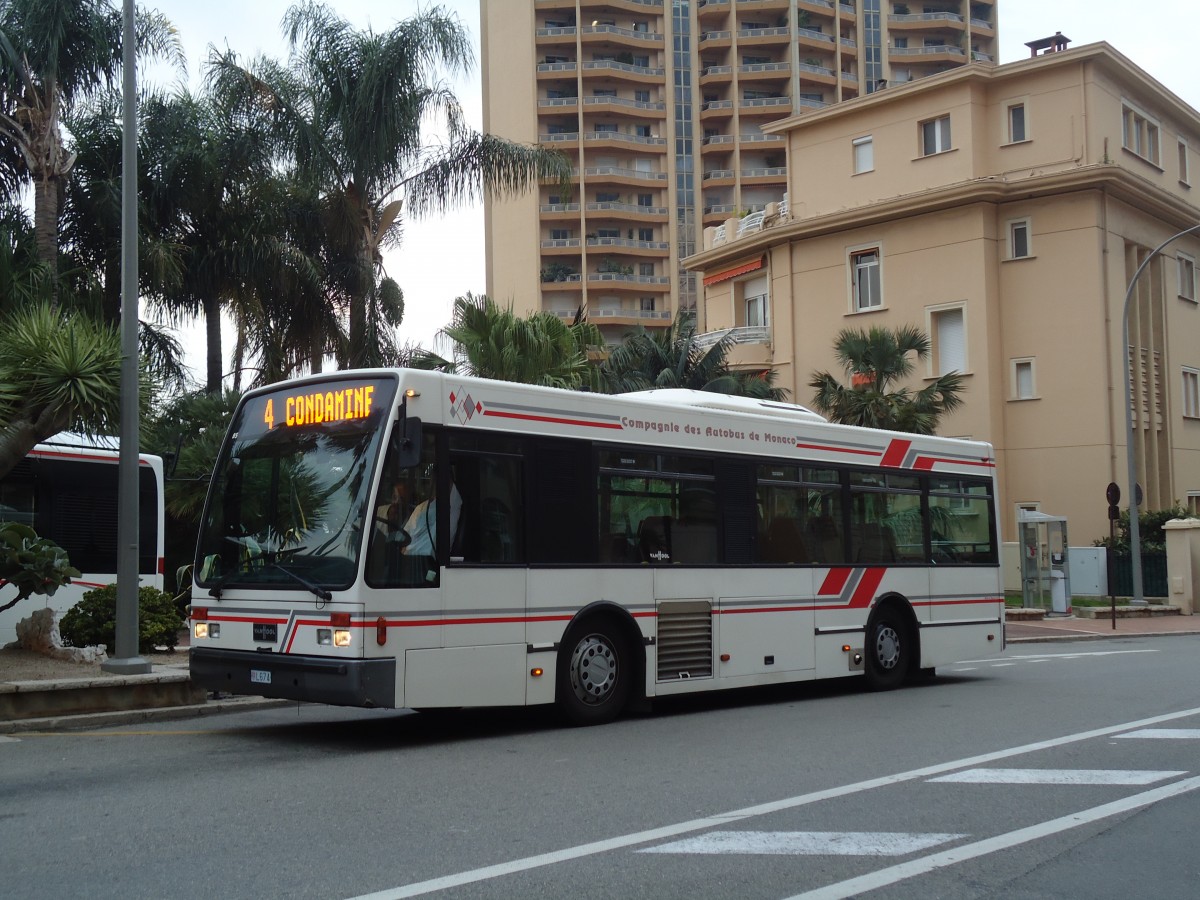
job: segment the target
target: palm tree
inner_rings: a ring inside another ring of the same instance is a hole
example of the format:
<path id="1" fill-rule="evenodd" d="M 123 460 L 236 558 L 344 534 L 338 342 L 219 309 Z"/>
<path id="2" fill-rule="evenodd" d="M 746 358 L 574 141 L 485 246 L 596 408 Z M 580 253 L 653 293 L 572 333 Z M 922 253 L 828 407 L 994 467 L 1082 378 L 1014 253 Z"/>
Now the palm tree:
<path id="1" fill-rule="evenodd" d="M 503 195 L 522 190 L 544 178 L 568 179 L 570 163 L 560 154 L 474 132 L 465 124 L 458 100 L 439 78 L 467 70 L 473 62 L 466 33 L 456 17 L 437 7 L 426 9 L 385 32 L 358 31 L 324 5 L 308 2 L 290 8 L 283 23 L 293 50 L 293 63 L 286 69 L 263 59 L 243 68 L 232 53 L 213 57 L 211 75 L 223 96 L 240 94 L 243 105 L 259 107 L 275 117 L 290 157 L 301 175 L 319 187 L 327 216 L 327 261 L 340 264 L 338 283 L 345 291 L 348 310 L 349 365 L 357 367 L 380 362 L 381 349 L 371 341 L 371 328 L 384 319 L 385 295 L 379 290 L 383 248 L 398 243 L 402 203 L 413 216 L 440 212 L 484 194 Z M 435 146 L 426 139 L 426 128 L 437 119 L 445 123 L 448 141 Z"/>
<path id="2" fill-rule="evenodd" d="M 741 371 L 730 369 L 727 356 L 735 341 L 728 335 L 707 347 L 698 346 L 695 340 L 695 320 L 691 314 L 681 311 L 668 329 L 650 331 L 641 326 L 620 345 L 614 348 L 601 368 L 601 380 L 607 393 L 617 393 L 662 388 L 682 388 L 781 401 L 786 398 L 786 389 L 773 387 L 776 374 L 772 369 L 761 371 Z"/>
<path id="3" fill-rule="evenodd" d="M 37 443 L 67 429 L 91 433 L 110 433 L 119 417 L 121 350 L 117 330 L 77 313 L 64 313 L 42 303 L 26 306 L 8 315 L 0 325 L 0 477 L 8 473 Z"/>
<path id="4" fill-rule="evenodd" d="M 925 360 L 930 352 L 930 339 L 916 326 L 905 326 L 894 330 L 873 326 L 869 331 L 845 329 L 838 334 L 834 346 L 836 355 L 851 383 L 848 388 L 827 372 L 815 372 L 808 386 L 815 388 L 814 406 L 833 421 L 845 424 L 923 434 L 934 434 L 941 417 L 959 407 L 963 402 L 959 394 L 964 390 L 962 376 L 956 372 L 944 374 L 919 391 L 893 385 L 911 375 L 914 365 L 908 354 L 914 354 L 918 360 Z"/>
<path id="5" fill-rule="evenodd" d="M 59 198 L 62 185 L 74 165 L 75 155 L 67 150 L 61 127 L 64 116 L 99 89 L 114 87 L 121 69 L 121 13 L 106 0 L 8 0 L 0 5 L 0 138 L 17 151 L 16 178 L 33 185 L 35 231 L 39 256 L 48 268 L 53 303 L 58 296 Z M 184 60 L 179 39 L 165 16 L 142 11 L 137 17 L 138 53 L 170 59 L 182 70 Z M 2 168 L 13 169 L 10 152 Z"/>
<path id="6" fill-rule="evenodd" d="M 552 312 L 538 311 L 524 318 L 517 316 L 510 307 L 502 310 L 489 296 L 468 293 L 455 299 L 452 322 L 441 332 L 454 342 L 454 360 L 444 360 L 431 353 L 417 354 L 413 365 L 485 378 L 572 389 L 595 386 L 596 367 L 589 361 L 589 354 L 597 352 L 604 343 L 598 328 L 587 322 L 581 310 L 569 324 Z"/>

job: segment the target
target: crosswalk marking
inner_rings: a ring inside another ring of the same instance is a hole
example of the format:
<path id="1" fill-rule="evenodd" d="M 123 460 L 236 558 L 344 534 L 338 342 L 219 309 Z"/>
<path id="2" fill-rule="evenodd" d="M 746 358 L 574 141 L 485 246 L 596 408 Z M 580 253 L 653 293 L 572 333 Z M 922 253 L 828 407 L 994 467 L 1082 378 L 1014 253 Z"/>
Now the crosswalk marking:
<path id="1" fill-rule="evenodd" d="M 1186 771 L 1118 770 L 1055 769 L 1032 769 L 976 768 L 930 779 L 930 782 L 981 784 L 1039 784 L 1062 785 L 1146 785 L 1187 774 Z"/>
<path id="2" fill-rule="evenodd" d="M 901 856 L 967 837 L 963 834 L 936 833 L 719 831 L 715 831 L 700 836 L 640 850 L 639 853 L 680 854 L 813 855 L 862 856 Z"/>
<path id="3" fill-rule="evenodd" d="M 1196 740 L 1200 739 L 1200 729 L 1151 729 L 1143 729 L 1123 734 L 1114 735 L 1115 738 L 1130 739 L 1186 739 Z"/>

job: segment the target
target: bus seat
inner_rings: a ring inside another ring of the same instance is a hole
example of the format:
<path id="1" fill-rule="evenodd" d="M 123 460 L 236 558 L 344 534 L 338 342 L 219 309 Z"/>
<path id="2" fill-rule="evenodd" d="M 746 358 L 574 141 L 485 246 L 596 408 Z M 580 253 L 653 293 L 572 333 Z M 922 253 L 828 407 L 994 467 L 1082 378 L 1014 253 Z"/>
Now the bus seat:
<path id="1" fill-rule="evenodd" d="M 791 517 L 781 516 L 775 518 L 768 527 L 765 537 L 765 545 L 760 556 L 763 562 L 788 563 L 807 563 L 812 561 L 807 549 L 807 545 L 795 520 Z"/>
<path id="2" fill-rule="evenodd" d="M 638 528 L 639 544 L 641 552 L 641 558 L 643 562 L 669 562 L 671 557 L 671 516 L 648 516 L 641 521 Z"/>

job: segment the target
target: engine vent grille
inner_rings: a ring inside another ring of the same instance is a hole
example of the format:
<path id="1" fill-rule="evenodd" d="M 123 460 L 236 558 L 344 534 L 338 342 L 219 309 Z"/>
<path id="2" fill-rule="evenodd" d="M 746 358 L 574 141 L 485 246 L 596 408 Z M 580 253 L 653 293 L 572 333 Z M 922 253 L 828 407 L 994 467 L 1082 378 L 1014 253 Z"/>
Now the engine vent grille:
<path id="1" fill-rule="evenodd" d="M 710 601 L 680 601 L 664 603 L 659 606 L 657 630 L 657 681 L 662 682 L 713 677 L 713 650 L 712 605 Z"/>

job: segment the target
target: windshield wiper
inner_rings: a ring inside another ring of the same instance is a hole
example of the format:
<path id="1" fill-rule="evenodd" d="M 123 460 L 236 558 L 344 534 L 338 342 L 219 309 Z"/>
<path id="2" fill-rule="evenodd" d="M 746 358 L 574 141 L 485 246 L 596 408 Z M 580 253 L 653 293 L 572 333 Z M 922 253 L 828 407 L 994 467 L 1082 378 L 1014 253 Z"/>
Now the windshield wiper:
<path id="1" fill-rule="evenodd" d="M 248 575 L 252 571 L 249 567 L 253 564 L 266 560 L 269 567 L 279 568 L 324 600 L 331 599 L 331 595 L 322 596 L 323 589 L 310 584 L 299 576 L 278 564 L 278 559 L 306 550 L 306 546 L 299 546 L 282 548 L 273 551 L 263 550 L 251 554 L 241 562 L 246 567 L 237 569 L 217 578 L 207 591 L 211 597 L 220 600 L 223 587 L 238 576 Z M 246 546 L 236 538 L 226 536 L 226 540 L 236 544 L 240 547 Z"/>
<path id="2" fill-rule="evenodd" d="M 280 571 L 311 592 L 322 601 L 329 601 L 333 598 L 331 592 L 312 582 L 292 570 L 285 567 L 277 562 L 272 562 L 269 567 Z"/>

